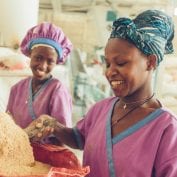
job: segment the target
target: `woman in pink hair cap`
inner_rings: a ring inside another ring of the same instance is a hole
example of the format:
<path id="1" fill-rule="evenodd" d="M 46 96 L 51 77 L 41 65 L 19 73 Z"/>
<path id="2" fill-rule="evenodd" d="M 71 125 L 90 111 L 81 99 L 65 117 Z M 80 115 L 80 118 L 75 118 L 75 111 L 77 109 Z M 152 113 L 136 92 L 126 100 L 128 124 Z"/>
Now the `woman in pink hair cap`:
<path id="1" fill-rule="evenodd" d="M 20 127 L 25 128 L 35 119 L 42 114 L 46 114 L 54 117 L 61 123 L 68 127 L 72 127 L 72 121 L 71 117 L 72 111 L 72 98 L 67 88 L 63 85 L 61 81 L 53 77 L 51 73 L 54 67 L 58 64 L 62 64 L 65 62 L 73 47 L 71 42 L 61 29 L 53 24 L 47 22 L 43 22 L 29 29 L 27 33 L 21 43 L 20 47 L 23 54 L 31 58 L 30 62 L 30 66 L 33 76 L 24 79 L 20 81 L 11 88 L 10 94 L 7 107 L 7 111 L 11 114 L 15 121 Z M 42 140 L 45 144 L 46 143 L 58 144 L 60 142 L 53 136 L 55 135 L 51 135 Z"/>

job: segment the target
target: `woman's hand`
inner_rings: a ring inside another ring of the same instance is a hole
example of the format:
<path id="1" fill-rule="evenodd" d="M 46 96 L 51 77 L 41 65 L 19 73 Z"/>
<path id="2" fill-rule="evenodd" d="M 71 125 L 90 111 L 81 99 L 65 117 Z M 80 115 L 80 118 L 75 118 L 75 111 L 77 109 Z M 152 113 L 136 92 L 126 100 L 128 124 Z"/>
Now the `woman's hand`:
<path id="1" fill-rule="evenodd" d="M 30 139 L 31 142 L 34 142 L 39 141 L 44 138 L 50 135 L 50 134 L 54 134 L 55 136 L 60 142 L 65 144 L 73 148 L 76 148 L 77 150 L 78 146 L 77 143 L 74 138 L 73 129 L 71 128 L 69 128 L 64 125 L 60 123 L 55 119 L 48 115 L 42 115 L 29 124 L 29 126 L 24 129 L 28 135 Z"/>
<path id="2" fill-rule="evenodd" d="M 57 122 L 56 119 L 53 118 L 47 115 L 41 115 L 40 117 L 36 119 L 32 122 L 24 129 L 25 131 L 28 135 L 31 141 L 38 141 L 47 136 L 53 133 Z"/>

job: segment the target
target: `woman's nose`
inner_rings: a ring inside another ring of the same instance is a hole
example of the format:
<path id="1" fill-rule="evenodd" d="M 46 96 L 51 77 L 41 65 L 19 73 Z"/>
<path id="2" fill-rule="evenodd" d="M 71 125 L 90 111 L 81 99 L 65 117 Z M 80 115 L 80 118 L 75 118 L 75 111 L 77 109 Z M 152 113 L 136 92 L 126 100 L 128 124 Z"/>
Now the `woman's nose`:
<path id="1" fill-rule="evenodd" d="M 115 66 L 110 65 L 110 66 L 107 70 L 107 75 L 110 76 L 116 75 L 119 71 L 118 70 Z"/>
<path id="2" fill-rule="evenodd" d="M 40 61 L 40 68 L 42 69 L 46 69 L 47 67 L 48 66 L 46 61 L 42 61 L 41 63 Z"/>

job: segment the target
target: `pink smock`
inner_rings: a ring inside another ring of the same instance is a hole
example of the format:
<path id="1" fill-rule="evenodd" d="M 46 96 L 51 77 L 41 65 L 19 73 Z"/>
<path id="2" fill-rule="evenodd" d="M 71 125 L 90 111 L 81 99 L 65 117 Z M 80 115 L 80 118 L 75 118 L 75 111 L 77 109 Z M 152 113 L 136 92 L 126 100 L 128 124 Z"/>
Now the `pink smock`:
<path id="1" fill-rule="evenodd" d="M 74 129 L 74 134 L 80 149 L 84 149 L 83 160 L 83 166 L 87 165 L 90 166 L 90 174 L 86 175 L 89 177 L 177 177 L 177 120 L 175 115 L 168 110 L 164 108 L 157 109 L 146 117 L 124 131 L 112 138 L 111 133 L 111 117 L 115 104 L 119 98 L 113 97 L 101 101 L 95 104 L 89 111 L 83 119 L 79 121 Z"/>
<path id="2" fill-rule="evenodd" d="M 56 118 L 58 121 L 67 126 L 70 127 L 72 126 L 72 98 L 67 88 L 57 79 L 52 77 L 52 78 L 45 82 L 45 83 L 40 89 L 33 97 L 32 95 L 32 77 L 27 78 L 20 81 L 11 88 L 9 99 L 7 107 L 7 111 L 12 115 L 15 121 L 20 127 L 24 128 L 28 126 L 31 122 L 42 114 L 47 114 L 51 116 Z"/>

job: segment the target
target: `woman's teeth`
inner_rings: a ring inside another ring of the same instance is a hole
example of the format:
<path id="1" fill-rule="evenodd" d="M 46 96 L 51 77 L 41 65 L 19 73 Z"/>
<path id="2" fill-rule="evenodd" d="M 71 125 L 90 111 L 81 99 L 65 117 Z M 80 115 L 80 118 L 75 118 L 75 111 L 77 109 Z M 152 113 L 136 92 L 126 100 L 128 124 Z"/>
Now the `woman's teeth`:
<path id="1" fill-rule="evenodd" d="M 115 88 L 119 86 L 119 85 L 124 83 L 124 81 L 112 81 L 111 84 L 112 88 Z"/>

